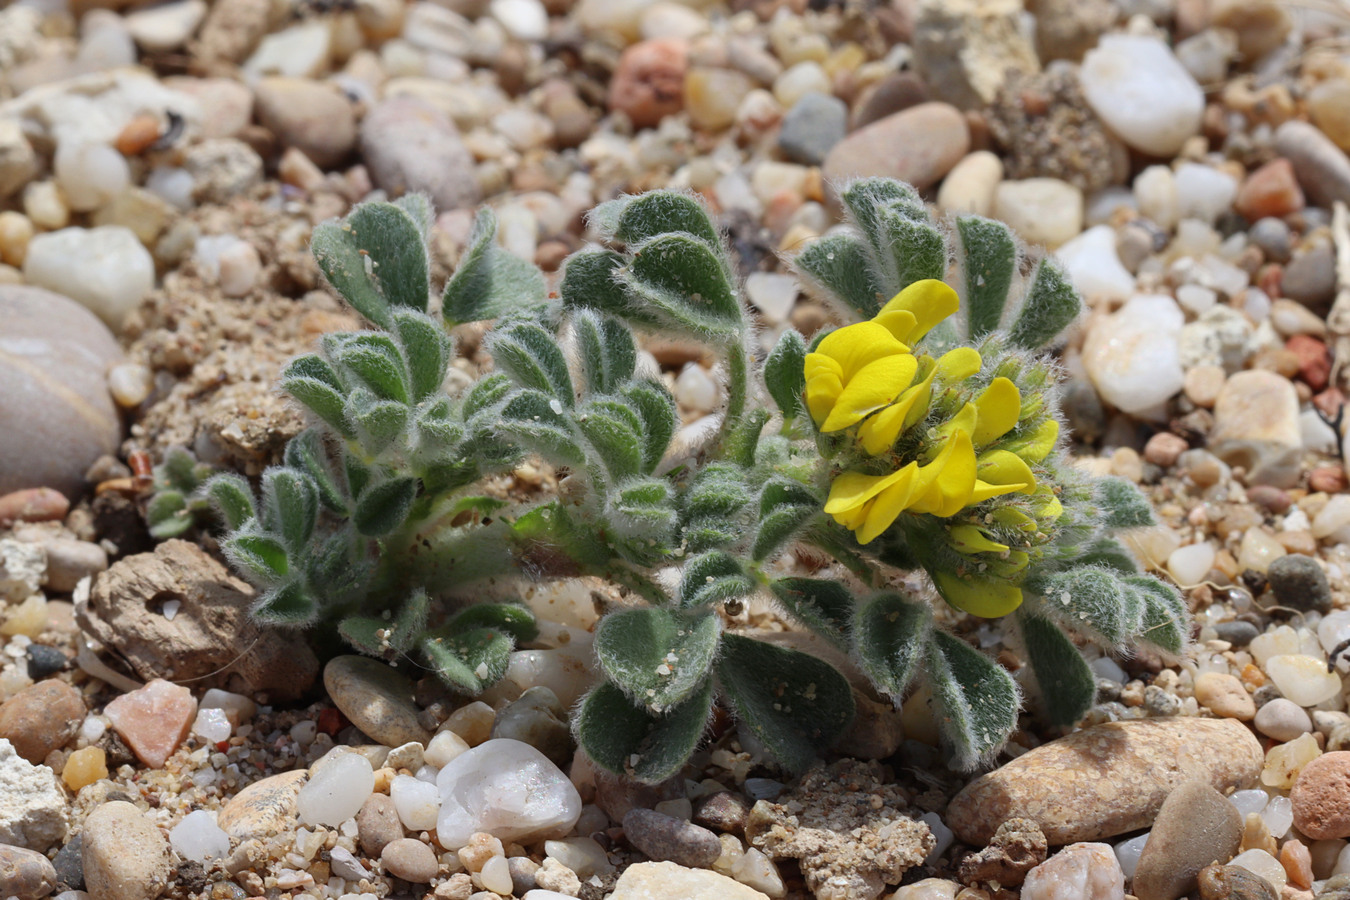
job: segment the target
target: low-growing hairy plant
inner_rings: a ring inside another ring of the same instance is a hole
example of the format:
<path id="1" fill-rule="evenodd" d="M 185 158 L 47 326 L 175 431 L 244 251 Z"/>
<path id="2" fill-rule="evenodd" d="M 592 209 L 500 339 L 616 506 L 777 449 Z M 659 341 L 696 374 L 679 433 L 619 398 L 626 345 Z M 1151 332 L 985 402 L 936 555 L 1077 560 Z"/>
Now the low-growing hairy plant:
<path id="1" fill-rule="evenodd" d="M 204 463 L 199 463 L 192 453 L 181 447 L 171 447 L 165 454 L 163 461 L 153 469 L 150 495 L 146 501 L 145 512 L 150 535 L 158 541 L 182 536 L 210 516 L 210 504 L 203 489 L 214 468 Z"/>
<path id="2" fill-rule="evenodd" d="M 1021 692 L 1012 674 L 948 629 L 961 610 L 992 620 L 1025 662 L 1022 681 L 1052 724 L 1072 725 L 1094 702 L 1095 682 L 1078 642 L 1122 653 L 1139 642 L 1178 655 L 1189 629 L 1179 596 L 1140 569 L 1112 532 L 1152 521 L 1148 502 L 1128 483 L 1085 475 L 1062 455 L 1054 370 L 1040 351 L 1078 314 L 1079 297 L 1051 259 L 1029 264 L 1006 225 L 976 216 L 959 217 L 950 232 L 933 222 L 915 191 L 894 181 L 869 178 L 841 191 L 850 226 L 814 242 L 791 261 L 805 284 L 850 323 L 807 340 L 788 329 L 760 362 L 727 248 L 705 209 L 692 197 L 664 190 L 608 202 L 591 215 L 602 242 L 568 258 L 552 298 L 539 271 L 496 246 L 492 213 L 483 211 L 435 315 L 429 312 L 428 205 L 419 197 L 366 205 L 315 230 L 312 249 L 330 283 L 376 328 L 324 337 L 319 352 L 292 361 L 281 383 L 315 420 L 262 477 L 259 500 L 238 476 L 219 476 L 207 486 L 230 529 L 224 551 L 263 590 L 253 612 L 260 621 L 301 627 L 326 619 L 359 651 L 379 656 L 413 655 L 462 695 L 476 695 L 504 674 L 516 644 L 534 639 L 538 625 L 522 606 L 480 603 L 446 610 L 442 601 L 496 576 L 525 572 L 541 578 L 600 576 L 628 598 L 602 616 L 593 637 L 601 679 L 575 710 L 575 733 L 597 764 L 654 783 L 678 772 L 701 741 L 716 703 L 734 713 L 747 737 L 787 771 L 800 771 L 847 730 L 854 716 L 853 688 L 836 667 L 797 644 L 729 630 L 727 616 L 760 597 L 840 652 L 897 706 L 916 689 L 929 691 L 952 766 L 970 768 L 995 754 L 1016 724 Z M 677 405 L 659 380 L 640 366 L 636 332 L 701 342 L 720 360 L 727 400 L 708 428 L 676 447 Z M 495 318 L 485 342 L 495 367 L 456 398 L 442 390 L 453 349 L 446 327 Z M 533 458 L 558 473 L 557 496 L 527 505 L 484 496 L 483 480 Z M 794 566 L 794 548 L 831 561 L 808 577 Z M 935 590 L 905 588 L 921 570 Z"/>

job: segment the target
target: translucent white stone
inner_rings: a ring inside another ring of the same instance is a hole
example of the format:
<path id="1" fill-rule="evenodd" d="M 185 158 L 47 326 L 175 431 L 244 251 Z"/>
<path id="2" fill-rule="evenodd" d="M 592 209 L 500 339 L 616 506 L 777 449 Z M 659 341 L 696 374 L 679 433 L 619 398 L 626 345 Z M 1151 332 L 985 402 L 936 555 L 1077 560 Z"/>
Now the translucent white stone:
<path id="1" fill-rule="evenodd" d="M 1204 105 L 1204 92 L 1163 41 L 1150 37 L 1111 33 L 1102 37 L 1097 47 L 1086 54 L 1081 68 L 1080 79 L 1087 102 L 1106 124 L 1130 146 L 1153 156 L 1169 157 L 1176 153 L 1187 139 L 1199 132 Z"/>
<path id="2" fill-rule="evenodd" d="M 400 820 L 406 828 L 412 831 L 429 830 L 436 827 L 440 804 L 440 795 L 436 785 L 411 776 L 397 775 L 390 786 L 390 796 Z"/>
<path id="3" fill-rule="evenodd" d="M 120 329 L 123 318 L 154 288 L 155 272 L 153 258 L 131 230 L 120 226 L 102 226 L 90 229 L 74 227 L 37 235 L 30 241 L 23 267 L 25 280 L 32 284 L 69 296 L 98 315 L 115 330 Z"/>
<path id="4" fill-rule="evenodd" d="M 478 874 L 483 887 L 487 890 L 503 896 L 509 896 L 512 892 L 513 884 L 507 858 L 503 856 L 493 856 L 484 863 Z"/>
<path id="5" fill-rule="evenodd" d="M 1163 229 L 1170 230 L 1178 221 L 1179 201 L 1175 179 L 1170 168 L 1161 164 L 1145 168 L 1135 179 L 1133 186 L 1133 193 L 1141 213 Z"/>
<path id="6" fill-rule="evenodd" d="M 1234 177 L 1215 168 L 1195 163 L 1184 162 L 1174 172 L 1178 193 L 1179 213 L 1182 218 L 1193 218 L 1213 224 L 1219 216 L 1230 209 L 1237 194 L 1238 184 Z"/>
<path id="7" fill-rule="evenodd" d="M 1283 867 L 1275 857 L 1263 850 L 1257 849 L 1250 849 L 1233 858 L 1227 865 L 1238 866 L 1246 869 L 1263 878 L 1273 886 L 1278 894 L 1287 882 L 1287 875 Z"/>
<path id="8" fill-rule="evenodd" d="M 676 379 L 674 392 L 677 401 L 683 406 L 701 413 L 710 413 L 716 408 L 718 400 L 718 386 L 707 371 L 695 361 L 687 364 Z"/>
<path id="9" fill-rule="evenodd" d="M 1249 650 L 1258 666 L 1264 666 L 1267 660 L 1275 656 L 1301 653 L 1301 642 L 1298 633 L 1292 628 L 1286 625 L 1259 635 L 1250 642 Z"/>
<path id="10" fill-rule="evenodd" d="M 1122 264 L 1116 249 L 1115 230 L 1108 225 L 1096 225 L 1061 246 L 1054 252 L 1068 272 L 1074 284 L 1085 297 L 1100 297 L 1125 300 L 1129 298 L 1135 291 L 1135 278 Z"/>
<path id="11" fill-rule="evenodd" d="M 130 183 L 130 171 L 126 160 L 117 150 L 105 144 L 65 141 L 60 144 L 55 153 L 54 166 L 57 183 L 65 193 L 67 204 L 74 211 L 90 211 L 100 208 L 127 189 Z"/>
<path id="12" fill-rule="evenodd" d="M 479 831 L 492 834 L 505 841 L 528 843 L 535 840 L 566 835 L 579 816 L 582 804 L 579 794 L 565 774 L 537 749 L 513 739 L 493 739 L 461 754 L 440 770 L 437 782 L 442 802 L 437 824 L 438 843 L 450 850 L 467 845 L 471 836 Z"/>
<path id="13" fill-rule="evenodd" d="M 1171 553 L 1168 558 L 1167 568 L 1179 585 L 1187 586 L 1194 585 L 1202 582 L 1213 565 L 1216 555 L 1216 551 L 1213 545 L 1205 541 L 1179 548 Z"/>
<path id="14" fill-rule="evenodd" d="M 1278 839 L 1282 838 L 1288 833 L 1293 821 L 1292 804 L 1290 798 L 1285 796 L 1277 796 L 1272 798 L 1260 815 L 1272 836 Z"/>
<path id="15" fill-rule="evenodd" d="M 132 408 L 138 405 L 148 397 L 153 386 L 153 376 L 149 368 L 143 365 L 132 363 L 125 363 L 114 366 L 109 372 L 108 379 L 109 390 L 117 404 L 124 408 Z"/>
<path id="16" fill-rule="evenodd" d="M 1077 843 L 1064 848 L 1028 873 L 1021 892 L 1022 900 L 1124 900 L 1124 874 L 1111 846 L 1103 843 Z"/>
<path id="17" fill-rule="evenodd" d="M 339 845 L 334 847 L 330 852 L 330 865 L 332 874 L 340 878 L 350 881 L 357 881 L 363 878 L 371 878 L 371 873 L 356 857 L 352 852 Z"/>
<path id="18" fill-rule="evenodd" d="M 929 812 L 920 816 L 920 820 L 927 824 L 935 840 L 934 846 L 924 861 L 926 865 L 934 865 L 952 844 L 954 840 L 954 834 L 937 813 Z"/>
<path id="19" fill-rule="evenodd" d="M 1097 321 L 1093 326 L 1085 342 L 1082 359 L 1089 377 L 1105 400 L 1125 412 L 1141 413 L 1156 407 L 1181 390 L 1184 377 L 1179 355 L 1178 336 L 1184 324 L 1184 316 L 1172 297 L 1163 295 L 1137 295 L 1118 311 Z"/>
<path id="20" fill-rule="evenodd" d="M 204 810 L 197 810 L 184 817 L 169 833 L 170 844 L 175 852 L 182 858 L 204 863 L 210 860 L 227 856 L 230 852 L 230 838 L 217 824 L 215 814 Z"/>
<path id="21" fill-rule="evenodd" d="M 214 744 L 229 740 L 233 731 L 233 727 L 224 710 L 217 708 L 199 708 L 192 726 L 192 731 L 210 743 Z"/>
<path id="22" fill-rule="evenodd" d="M 374 789 L 374 771 L 369 761 L 359 753 L 345 752 L 325 759 L 323 765 L 312 768 L 310 779 L 300 791 L 296 801 L 301 823 L 307 825 L 337 826 L 347 819 L 355 816 Z"/>
<path id="23" fill-rule="evenodd" d="M 307 746 L 315 740 L 317 733 L 317 724 L 311 720 L 307 720 L 296 723 L 289 731 L 289 735 L 298 744 L 302 746 Z"/>
<path id="24" fill-rule="evenodd" d="M 413 777 L 420 781 L 435 784 L 436 778 L 439 772 L 439 767 L 425 764 L 418 768 Z"/>
<path id="25" fill-rule="evenodd" d="M 488 7 L 488 13 L 515 39 L 527 42 L 538 42 L 544 40 L 548 35 L 549 18 L 546 8 L 539 0 L 491 0 Z"/>
<path id="26" fill-rule="evenodd" d="M 1141 854 L 1151 832 L 1147 832 L 1114 845 L 1114 849 L 1117 859 L 1126 878 L 1132 879 L 1134 875 Z"/>
<path id="27" fill-rule="evenodd" d="M 1327 671 L 1324 661 L 1302 654 L 1289 654 L 1272 657 L 1266 661 L 1264 668 L 1274 684 L 1286 698 L 1304 707 L 1311 707 L 1335 697 L 1341 690 L 1341 679 L 1336 673 Z"/>
<path id="28" fill-rule="evenodd" d="M 1340 851 L 1333 869 L 1331 875 L 1350 874 L 1350 843 Z"/>
<path id="29" fill-rule="evenodd" d="M 1213 307 L 1217 301 L 1217 295 L 1215 291 L 1207 287 L 1194 284 L 1187 284 L 1177 288 L 1175 293 L 1178 303 L 1184 308 L 1194 314 L 1198 315 Z"/>
<path id="30" fill-rule="evenodd" d="M 1331 497 L 1326 504 L 1312 519 L 1311 530 L 1314 537 L 1337 543 L 1344 543 L 1350 541 L 1350 494 L 1336 494 Z M 33 241 L 41 240 L 40 236 Z"/>
<path id="31" fill-rule="evenodd" d="M 451 731 L 441 731 L 436 734 L 426 746 L 423 756 L 426 763 L 439 769 L 443 768 L 460 755 L 469 749 L 469 745 L 457 734 Z"/>
<path id="32" fill-rule="evenodd" d="M 235 725 L 250 721 L 256 713 L 258 707 L 254 701 L 243 695 L 218 689 L 209 689 L 204 694 L 199 704 L 199 708 L 206 709 L 222 709 Z"/>
<path id="33" fill-rule="evenodd" d="M 603 847 L 591 837 L 583 836 L 545 841 L 545 855 L 557 860 L 584 880 L 598 874 L 602 875 L 614 871 L 614 866 L 610 863 Z"/>
<path id="34" fill-rule="evenodd" d="M 1266 791 L 1259 789 L 1248 789 L 1234 792 L 1229 798 L 1244 820 L 1249 813 L 1261 813 L 1269 803 L 1270 796 Z"/>
<path id="35" fill-rule="evenodd" d="M 746 289 L 747 297 L 768 321 L 777 324 L 788 321 L 798 294 L 798 285 L 794 278 L 783 273 L 753 272 L 746 279 Z"/>
<path id="36" fill-rule="evenodd" d="M 193 196 L 195 181 L 193 177 L 186 169 L 175 167 L 158 167 L 151 170 L 145 181 L 145 188 L 178 209 L 184 211 L 191 209 L 194 203 Z"/>
<path id="37" fill-rule="evenodd" d="M 1100 657 L 1090 662 L 1090 668 L 1099 677 L 1122 684 L 1128 680 L 1128 676 L 1120 665 L 1108 657 Z"/>

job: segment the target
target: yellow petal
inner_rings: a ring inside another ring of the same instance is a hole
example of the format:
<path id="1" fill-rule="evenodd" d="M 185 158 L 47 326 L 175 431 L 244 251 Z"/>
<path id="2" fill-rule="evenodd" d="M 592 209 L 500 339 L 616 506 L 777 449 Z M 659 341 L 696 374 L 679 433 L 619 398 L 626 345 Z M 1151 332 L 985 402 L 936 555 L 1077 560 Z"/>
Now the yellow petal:
<path id="1" fill-rule="evenodd" d="M 823 432 L 834 432 L 848 427 L 888 404 L 905 388 L 909 386 L 917 367 L 917 361 L 908 353 L 878 358 L 847 379 L 827 418 L 820 427 Z"/>
<path id="2" fill-rule="evenodd" d="M 805 395 L 808 409 L 817 425 L 824 421 L 834 407 L 843 389 L 842 371 L 837 362 L 830 358 L 819 354 L 807 354 L 805 365 L 806 380 Z"/>
<path id="3" fill-rule="evenodd" d="M 993 581 L 958 576 L 952 573 L 940 572 L 933 575 L 934 582 L 944 599 L 951 605 L 974 615 L 986 618 L 996 618 L 1012 612 L 1021 605 L 1023 598 L 1021 588 L 1003 580 Z"/>
<path id="4" fill-rule="evenodd" d="M 1006 378 L 1000 377 L 995 379 L 981 394 L 975 402 L 979 412 L 979 423 L 973 437 L 976 448 L 981 448 L 1003 436 L 1017 424 L 1020 414 L 1020 392 L 1014 383 Z"/>
<path id="5" fill-rule="evenodd" d="M 972 438 L 977 426 L 978 416 L 978 411 L 974 403 L 966 403 L 959 411 L 946 422 L 934 429 L 941 439 L 946 439 L 957 433 L 964 433 Z"/>
<path id="6" fill-rule="evenodd" d="M 975 486 L 971 494 L 970 505 L 978 504 L 990 498 L 1020 491 L 1027 486 L 1023 484 L 992 484 L 983 480 L 977 479 Z"/>
<path id="7" fill-rule="evenodd" d="M 871 320 L 886 328 L 898 340 L 905 343 L 910 343 L 910 336 L 913 332 L 917 323 L 914 313 L 901 309 L 890 309 L 879 313 Z"/>
<path id="8" fill-rule="evenodd" d="M 857 531 L 856 537 L 860 544 L 867 544 L 885 531 L 907 507 L 912 491 L 913 470 L 906 467 L 905 471 L 909 477 L 897 481 L 886 488 L 870 503 L 865 521 Z"/>
<path id="9" fill-rule="evenodd" d="M 915 512 L 950 517 L 968 505 L 976 480 L 976 459 L 968 432 L 959 432 L 952 437 L 935 460 L 917 472 L 914 494 L 909 506 Z"/>
<path id="10" fill-rule="evenodd" d="M 896 405 L 905 407 L 906 411 L 903 430 L 912 427 L 927 415 L 931 399 L 931 387 L 937 370 L 934 364 L 923 380 L 906 391 L 897 399 Z"/>
<path id="11" fill-rule="evenodd" d="M 953 525 L 949 530 L 952 546 L 959 551 L 966 554 L 985 552 L 1003 553 L 1010 549 L 1008 545 L 991 540 L 977 525 Z"/>
<path id="12" fill-rule="evenodd" d="M 870 321 L 857 323 L 837 329 L 824 338 L 817 347 L 815 352 L 832 358 L 840 364 L 842 377 L 845 383 L 870 364 L 885 357 L 908 353 L 908 347 L 898 341 L 882 326 Z"/>
<path id="13" fill-rule="evenodd" d="M 1045 420 L 1032 434 L 1017 441 L 1010 449 L 1029 463 L 1035 464 L 1043 462 L 1048 455 L 1053 450 L 1059 434 L 1059 424 L 1057 420 L 1051 418 Z"/>
<path id="14" fill-rule="evenodd" d="M 971 376 L 978 372 L 982 363 L 980 355 L 975 349 L 967 347 L 960 347 L 943 354 L 939 359 L 937 365 L 938 370 L 944 380 L 950 382 L 958 381 Z"/>
<path id="15" fill-rule="evenodd" d="M 1018 484 L 1031 486 L 1020 489 L 1024 493 L 1032 493 L 1036 485 L 1036 479 L 1030 468 L 1022 458 L 1011 452 L 999 450 L 985 452 L 979 456 L 977 474 L 980 479 L 991 484 L 1008 485 Z"/>
<path id="16" fill-rule="evenodd" d="M 909 334 L 899 339 L 913 343 L 923 338 L 930 330 L 957 310 L 959 305 L 958 295 L 950 286 L 937 279 L 925 279 L 911 284 L 895 296 L 883 307 L 877 317 L 898 310 L 911 312 L 917 321 Z"/>
<path id="17" fill-rule="evenodd" d="M 912 462 L 901 469 L 887 475 L 873 476 L 854 471 L 845 471 L 835 478 L 831 485 L 830 493 L 824 508 L 825 513 L 833 515 L 857 508 L 893 484 L 911 478 L 918 466 Z"/>
<path id="18" fill-rule="evenodd" d="M 1060 517 L 1063 512 L 1063 508 L 1058 498 L 1052 494 L 1049 499 L 1036 510 L 1038 517 L 1042 519 L 1052 521 Z"/>
<path id="19" fill-rule="evenodd" d="M 864 421 L 859 427 L 858 435 L 865 451 L 868 455 L 878 456 L 890 449 L 894 444 L 904 426 L 905 415 L 909 405 L 903 406 L 892 404 Z"/>

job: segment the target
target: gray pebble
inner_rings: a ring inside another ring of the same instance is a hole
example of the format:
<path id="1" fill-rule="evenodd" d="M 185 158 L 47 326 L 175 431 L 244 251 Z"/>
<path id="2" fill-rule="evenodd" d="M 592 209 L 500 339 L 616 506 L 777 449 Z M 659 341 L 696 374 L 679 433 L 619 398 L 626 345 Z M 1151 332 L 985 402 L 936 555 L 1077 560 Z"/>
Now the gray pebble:
<path id="1" fill-rule="evenodd" d="M 363 878 L 370 878 L 372 873 L 349 851 L 339 846 L 331 850 L 329 859 L 331 874 L 349 881 L 358 881 Z"/>
<path id="2" fill-rule="evenodd" d="M 386 794 L 374 793 L 365 801 L 356 818 L 361 849 L 368 857 L 377 857 L 390 842 L 404 837 L 404 831 L 392 799 Z"/>
<path id="3" fill-rule="evenodd" d="M 28 676 L 35 681 L 39 681 L 53 674 L 66 668 L 69 664 L 69 660 L 64 653 L 56 648 L 43 644 L 34 643 L 29 645 L 26 651 Z"/>
<path id="4" fill-rule="evenodd" d="M 843 101 L 831 95 L 813 91 L 805 94 L 784 116 L 778 139 L 778 146 L 787 158 L 806 165 L 820 165 L 828 153 L 846 134 L 848 109 Z"/>
<path id="5" fill-rule="evenodd" d="M 536 686 L 527 690 L 516 700 L 504 707 L 496 714 L 490 738 L 507 738 L 521 741 L 536 748 L 557 765 L 564 768 L 573 755 L 574 747 L 566 711 L 553 691 L 546 687 Z"/>
<path id="6" fill-rule="evenodd" d="M 1226 641 L 1236 648 L 1246 647 L 1260 632 L 1256 626 L 1244 620 L 1236 620 L 1220 623 L 1214 626 L 1218 639 Z"/>
<path id="7" fill-rule="evenodd" d="M 1299 554 L 1290 554 L 1279 558 L 1270 563 L 1267 574 L 1268 582 L 1280 605 L 1304 611 L 1329 612 L 1332 604 L 1331 592 L 1327 578 L 1320 564 L 1313 558 Z"/>
<path id="8" fill-rule="evenodd" d="M 1272 683 L 1268 683 L 1256 689 L 1252 695 L 1252 699 L 1258 710 L 1273 700 L 1283 696 L 1278 689 Z"/>
<path id="9" fill-rule="evenodd" d="M 1350 875 L 1342 874 L 1333 876 L 1325 881 L 1321 889 L 1315 896 L 1316 900 L 1350 900 Z"/>
<path id="10" fill-rule="evenodd" d="M 1350 201 L 1350 158 L 1318 128 L 1306 122 L 1291 120 L 1280 126 L 1275 133 L 1275 147 L 1278 154 L 1289 159 L 1293 166 L 1298 181 L 1315 205 L 1330 208 L 1335 200 Z"/>
<path id="11" fill-rule="evenodd" d="M 1262 706 L 1253 719 L 1253 723 L 1257 730 L 1266 736 L 1282 742 L 1290 741 L 1312 730 L 1312 720 L 1304 709 L 1286 698 L 1281 697 L 1274 699 Z"/>
<path id="12" fill-rule="evenodd" d="M 388 843 L 381 852 L 381 860 L 388 873 L 413 883 L 426 884 L 438 873 L 439 864 L 434 853 L 428 845 L 419 840 L 408 838 L 401 838 Z"/>
<path id="13" fill-rule="evenodd" d="M 540 865 L 527 857 L 522 856 L 508 858 L 508 869 L 512 878 L 513 892 L 516 896 L 522 896 L 527 892 L 537 887 L 536 874 L 540 870 Z"/>
<path id="14" fill-rule="evenodd" d="M 383 662 L 365 657 L 349 655 L 334 658 L 324 668 L 324 685 L 334 703 L 361 732 L 387 747 L 395 747 L 414 741 L 426 744 L 431 736 L 419 723 L 420 711 L 413 702 L 414 687 L 410 679 Z"/>
<path id="15" fill-rule="evenodd" d="M 44 855 L 35 851 L 15 846 L 0 845 L 0 896 L 22 900 L 37 900 L 48 895 L 55 889 L 58 879 L 56 870 Z"/>
<path id="16" fill-rule="evenodd" d="M 106 551 L 100 546 L 91 542 L 62 538 L 46 538 L 41 543 L 46 551 L 48 560 L 47 583 L 48 590 L 64 593 L 73 591 L 80 581 L 87 576 L 91 577 L 107 570 L 109 564 Z"/>
<path id="17" fill-rule="evenodd" d="M 1214 864 L 1205 868 L 1199 876 L 1200 895 L 1203 900 L 1278 900 L 1280 893 L 1274 889 L 1268 881 L 1243 867 Z"/>
<path id="18" fill-rule="evenodd" d="M 631 844 L 655 862 L 668 861 L 691 868 L 708 868 L 722 854 L 721 844 L 716 834 L 707 829 L 681 819 L 644 809 L 632 809 L 623 819 L 624 833 Z"/>
<path id="19" fill-rule="evenodd" d="M 372 177 L 378 186 L 395 195 L 422 190 L 429 194 L 438 210 L 445 211 L 477 203 L 480 195 L 472 156 L 462 142 L 457 128 L 445 115 L 425 101 L 407 96 L 385 98 L 366 114 L 360 129 L 361 150 Z"/>
<path id="20" fill-rule="evenodd" d="M 1285 269 L 1281 281 L 1281 291 L 1284 296 L 1315 310 L 1324 308 L 1332 301 L 1336 288 L 1334 252 L 1327 243 L 1319 243 L 1306 251 L 1295 256 Z"/>
<path id="21" fill-rule="evenodd" d="M 59 882 L 68 890 L 83 890 L 85 886 L 82 857 L 83 833 L 76 835 L 67 842 L 52 860 Z"/>
<path id="22" fill-rule="evenodd" d="M 1290 227 L 1281 219 L 1266 216 L 1254 223 L 1248 231 L 1248 239 L 1262 250 L 1268 260 L 1283 263 L 1290 258 L 1292 241 Z"/>
<path id="23" fill-rule="evenodd" d="M 1171 900 L 1196 890 L 1199 871 L 1217 860 L 1228 860 L 1235 854 L 1240 842 L 1243 828 L 1242 817 L 1231 803 L 1210 785 L 1199 781 L 1188 781 L 1171 791 L 1160 808 L 1137 864 L 1132 891 L 1141 900 Z"/>
<path id="24" fill-rule="evenodd" d="M 1149 685 L 1145 688 L 1143 706 L 1150 715 L 1156 717 L 1175 716 L 1181 711 L 1182 701 L 1174 695 L 1155 685 Z"/>

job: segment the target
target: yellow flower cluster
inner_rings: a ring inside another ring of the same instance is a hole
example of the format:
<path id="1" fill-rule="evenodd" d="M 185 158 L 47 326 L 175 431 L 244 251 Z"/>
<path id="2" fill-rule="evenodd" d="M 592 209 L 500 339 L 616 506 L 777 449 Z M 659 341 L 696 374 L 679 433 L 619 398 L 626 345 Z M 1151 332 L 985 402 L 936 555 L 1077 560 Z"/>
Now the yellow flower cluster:
<path id="1" fill-rule="evenodd" d="M 822 434 L 856 429 L 856 438 L 866 455 L 884 458 L 907 432 L 927 419 L 937 389 L 958 384 L 979 372 L 983 359 L 972 347 L 954 349 L 937 358 L 911 351 L 912 346 L 959 307 L 953 288 L 938 280 L 923 280 L 903 289 L 870 321 L 843 327 L 829 334 L 805 360 L 805 396 L 809 412 Z M 833 480 L 825 510 L 866 545 L 887 530 L 903 512 L 949 518 L 992 497 L 1013 493 L 1036 494 L 1038 483 L 1030 466 L 1045 460 L 1059 435 L 1057 422 L 1049 417 L 1030 434 L 1018 436 L 1012 447 L 991 447 L 1015 429 L 1023 413 L 1020 391 L 1010 378 L 996 377 L 978 394 L 939 424 L 928 424 L 915 459 L 894 458 L 899 468 L 882 476 L 847 469 Z M 1026 566 L 1026 554 L 993 540 L 976 525 L 958 525 L 949 530 L 951 545 L 963 554 L 993 553 L 1020 569 Z M 989 609 L 1006 607 L 1013 597 L 1005 590 L 999 597 L 973 605 Z M 1045 508 L 1052 520 L 1056 510 Z"/>

